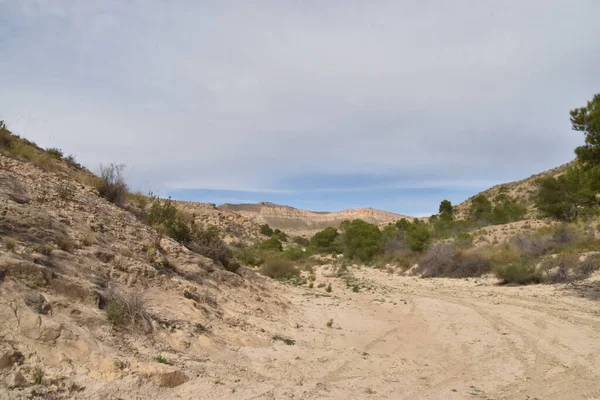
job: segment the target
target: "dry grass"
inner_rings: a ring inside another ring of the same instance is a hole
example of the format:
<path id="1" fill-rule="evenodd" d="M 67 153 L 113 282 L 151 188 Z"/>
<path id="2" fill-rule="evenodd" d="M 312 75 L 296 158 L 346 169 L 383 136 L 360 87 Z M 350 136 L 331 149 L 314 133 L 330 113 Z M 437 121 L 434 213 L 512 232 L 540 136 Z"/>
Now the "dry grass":
<path id="1" fill-rule="evenodd" d="M 85 246 L 91 246 L 97 244 L 97 237 L 95 233 L 91 232 L 88 232 L 84 237 L 82 241 L 82 244 Z"/>
<path id="2" fill-rule="evenodd" d="M 260 272 L 264 275 L 274 279 L 289 279 L 300 275 L 300 270 L 291 262 L 287 260 L 281 259 L 270 259 L 261 267 Z"/>
<path id="3" fill-rule="evenodd" d="M 3 240 L 4 245 L 7 250 L 13 252 L 16 250 L 17 242 L 14 238 L 9 237 L 5 237 Z"/>
<path id="4" fill-rule="evenodd" d="M 71 253 L 75 250 L 76 246 L 74 242 L 70 239 L 66 237 L 62 237 L 57 240 L 57 244 L 59 248 L 63 251 L 70 253 Z"/>
<path id="5" fill-rule="evenodd" d="M 127 329 L 144 332 L 149 332 L 152 328 L 150 317 L 146 309 L 147 302 L 142 291 L 137 291 L 114 290 L 108 293 L 108 302 L 105 310 L 108 320 L 114 327 Z"/>

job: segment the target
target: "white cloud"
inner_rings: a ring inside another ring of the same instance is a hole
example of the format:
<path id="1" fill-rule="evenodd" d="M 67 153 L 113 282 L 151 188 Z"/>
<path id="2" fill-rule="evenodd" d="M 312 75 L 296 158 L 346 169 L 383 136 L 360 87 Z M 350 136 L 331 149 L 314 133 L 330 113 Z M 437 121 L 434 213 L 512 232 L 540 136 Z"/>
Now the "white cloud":
<path id="1" fill-rule="evenodd" d="M 599 2 L 581 0 L 576 7 L 565 0 L 519 2 L 515 1 L 301 2 L 255 2 L 65 1 L 3 0 L 0 21 L 0 114 L 15 130 L 46 146 L 60 146 L 91 166 L 112 160 L 129 164 L 132 183 L 152 188 L 201 188 L 288 192 L 282 185 L 290 176 L 373 174 L 373 188 L 387 184 L 375 181 L 379 175 L 411 177 L 396 187 L 466 187 L 525 176 L 569 160 L 582 135 L 569 132 L 568 109 L 582 105 L 600 86 L 600 54 L 597 50 Z M 335 188 L 330 190 L 371 190 L 370 185 L 353 188 Z"/>

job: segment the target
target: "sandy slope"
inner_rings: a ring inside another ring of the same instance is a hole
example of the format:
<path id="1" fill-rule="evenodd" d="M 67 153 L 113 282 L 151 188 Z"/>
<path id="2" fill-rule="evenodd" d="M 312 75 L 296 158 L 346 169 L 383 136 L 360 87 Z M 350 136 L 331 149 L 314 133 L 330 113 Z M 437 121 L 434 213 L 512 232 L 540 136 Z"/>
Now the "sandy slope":
<path id="1" fill-rule="evenodd" d="M 363 268 L 352 273 L 369 288 L 354 294 L 341 279 L 318 276 L 317 282 L 332 281 L 333 291 L 329 298 L 323 289 L 306 289 L 281 285 L 281 291 L 291 302 L 287 323 L 277 320 L 263 322 L 265 331 L 296 340 L 296 345 L 288 346 L 280 342 L 259 342 L 214 350 L 205 373 L 174 389 L 160 389 L 147 387 L 128 387 L 131 398 L 194 399 L 232 398 L 237 399 L 497 399 L 600 399 L 600 303 L 591 297 L 598 294 L 598 288 L 589 287 L 585 298 L 575 288 L 550 286 L 499 287 L 491 280 L 427 280 L 398 276 Z M 108 398 L 101 391 L 96 398 Z M 333 318 L 332 328 L 325 326 Z"/>

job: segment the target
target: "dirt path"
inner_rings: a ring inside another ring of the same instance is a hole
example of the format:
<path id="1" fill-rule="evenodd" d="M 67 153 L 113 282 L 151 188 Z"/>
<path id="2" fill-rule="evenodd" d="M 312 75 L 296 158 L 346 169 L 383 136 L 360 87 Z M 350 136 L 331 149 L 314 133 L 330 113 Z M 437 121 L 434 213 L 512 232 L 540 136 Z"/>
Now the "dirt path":
<path id="1" fill-rule="evenodd" d="M 281 329 L 281 335 L 296 340 L 295 346 L 276 344 L 265 348 L 243 347 L 238 351 L 258 377 L 260 390 L 249 382 L 228 396 L 240 398 L 275 399 L 281 398 L 326 399 L 372 398 L 405 399 L 600 399 L 600 303 L 575 297 L 572 293 L 548 286 L 520 288 L 495 286 L 488 282 L 456 280 L 425 280 L 403 277 L 364 269 L 353 274 L 372 289 L 353 294 L 340 279 L 330 278 L 334 289 L 329 298 L 324 290 L 287 289 L 296 310 L 290 313 L 291 326 Z M 332 327 L 325 326 L 331 318 Z"/>
<path id="2" fill-rule="evenodd" d="M 343 279 L 317 274 L 317 283 L 332 283 L 333 291 L 328 294 L 323 287 L 312 289 L 279 285 L 276 290 L 291 301 L 288 314 L 282 318 L 253 319 L 250 315 L 245 323 L 261 327 L 263 338 L 250 340 L 242 325 L 238 337 L 231 336 L 227 343 L 238 339 L 240 346 L 207 344 L 207 356 L 197 364 L 202 372 L 177 388 L 165 389 L 132 383 L 125 393 L 136 394 L 130 398 L 193 399 L 533 399 L 600 399 L 600 301 L 580 297 L 575 292 L 554 286 L 500 287 L 488 280 L 421 279 L 391 275 L 371 269 L 364 268 L 350 272 L 355 279 L 349 287 Z M 294 340 L 294 346 L 270 339 L 272 334 Z M 356 294 L 351 287 L 355 282 L 362 288 Z M 107 399 L 99 390 L 98 398 Z M 249 302 L 249 309 L 257 305 Z M 113 398 L 129 398 L 122 395 Z"/>

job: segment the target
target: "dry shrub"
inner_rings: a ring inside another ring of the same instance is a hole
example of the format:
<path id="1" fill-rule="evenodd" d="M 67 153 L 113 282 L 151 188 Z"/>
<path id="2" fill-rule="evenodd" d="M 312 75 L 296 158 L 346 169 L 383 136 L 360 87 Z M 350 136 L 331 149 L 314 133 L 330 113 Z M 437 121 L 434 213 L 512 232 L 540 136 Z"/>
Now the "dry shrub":
<path id="1" fill-rule="evenodd" d="M 519 249 L 523 258 L 528 259 L 536 258 L 549 253 L 557 246 L 551 235 L 537 236 L 528 236 L 520 235 L 513 239 L 514 246 Z"/>
<path id="2" fill-rule="evenodd" d="M 471 252 L 459 251 L 451 244 L 443 243 L 439 243 L 434 245 L 420 258 L 417 270 L 424 277 L 437 277 L 442 276 L 455 278 L 479 276 L 490 271 L 490 263 L 489 259 L 480 254 Z"/>
<path id="3" fill-rule="evenodd" d="M 53 249 L 52 248 L 52 247 L 46 244 L 41 244 L 37 243 L 39 244 L 33 244 L 32 246 L 32 250 L 35 252 L 48 256 L 50 255 Z"/>
<path id="4" fill-rule="evenodd" d="M 563 223 L 558 226 L 554 231 L 552 235 L 554 242 L 560 245 L 567 245 L 572 243 L 576 240 L 576 236 L 569 228 L 567 224 Z"/>
<path id="5" fill-rule="evenodd" d="M 72 253 L 75 249 L 75 243 L 70 239 L 66 237 L 62 237 L 57 240 L 57 244 L 59 248 L 63 251 L 70 253 Z"/>
<path id="6" fill-rule="evenodd" d="M 5 248 L 9 251 L 14 252 L 16 248 L 17 244 L 17 242 L 14 238 L 6 237 L 3 240 Z"/>
<path id="7" fill-rule="evenodd" d="M 597 271 L 600 267 L 600 255 L 594 254 L 586 257 L 584 260 L 579 262 L 576 272 L 580 278 L 585 278 L 591 275 L 595 271 Z"/>
<path id="8" fill-rule="evenodd" d="M 502 281 L 502 284 L 508 284 L 513 283 L 523 285 L 535 283 L 541 283 L 543 279 L 540 273 L 536 270 L 535 266 L 524 262 L 517 262 L 501 266 L 497 266 L 494 270 L 495 275 Z"/>
<path id="9" fill-rule="evenodd" d="M 150 317 L 146 309 L 147 301 L 142 291 L 111 290 L 108 294 L 108 299 L 105 310 L 108 320 L 114 327 L 144 332 L 149 332 L 152 328 Z"/>
<path id="10" fill-rule="evenodd" d="M 117 165 L 117 164 L 112 163 L 107 166 L 100 165 L 100 175 L 99 179 L 95 181 L 97 190 L 98 190 L 100 196 L 119 206 L 123 205 L 123 203 L 127 194 L 128 190 L 123 174 L 125 166 L 122 164 Z"/>
<path id="11" fill-rule="evenodd" d="M 84 237 L 82 241 L 82 244 L 85 246 L 91 246 L 97 244 L 97 237 L 95 233 L 91 232 L 88 232 Z"/>
<path id="12" fill-rule="evenodd" d="M 57 188 L 57 192 L 60 199 L 64 201 L 68 201 L 73 199 L 75 194 L 75 189 L 73 186 L 66 183 L 62 183 L 64 184 L 59 184 Z"/>
<path id="13" fill-rule="evenodd" d="M 270 259 L 261 267 L 260 272 L 264 275 L 274 279 L 289 279 L 300 275 L 300 270 L 291 262 L 287 260 L 281 259 Z"/>

